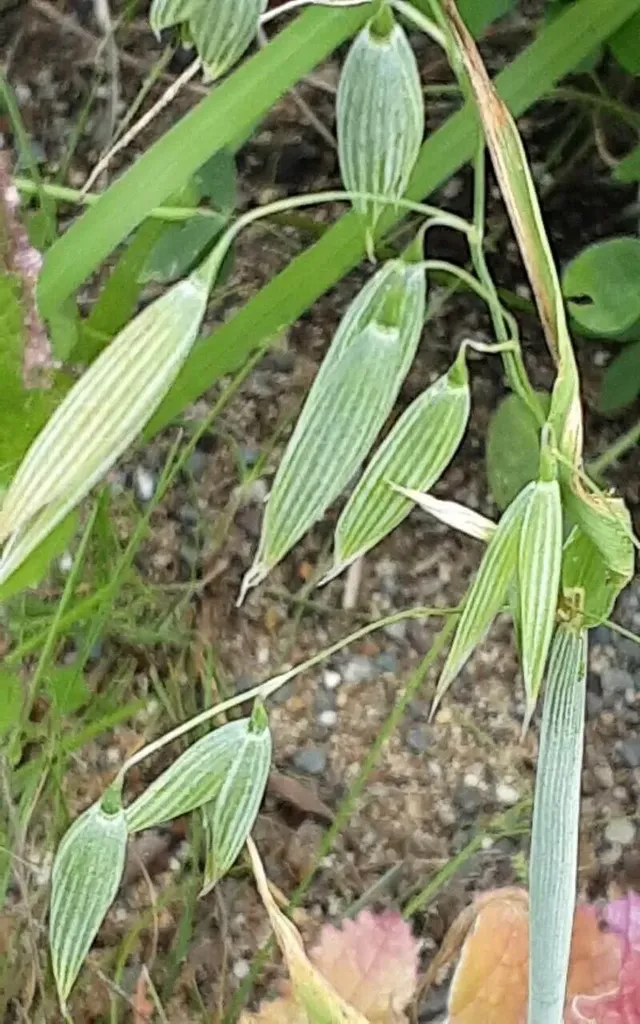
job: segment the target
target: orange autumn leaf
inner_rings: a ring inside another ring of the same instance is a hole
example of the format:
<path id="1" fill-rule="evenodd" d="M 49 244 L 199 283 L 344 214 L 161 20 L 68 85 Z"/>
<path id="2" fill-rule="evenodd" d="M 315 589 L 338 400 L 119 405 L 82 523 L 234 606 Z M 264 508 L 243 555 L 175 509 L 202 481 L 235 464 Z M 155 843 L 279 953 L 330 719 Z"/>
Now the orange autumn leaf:
<path id="1" fill-rule="evenodd" d="M 449 998 L 449 1024 L 474 1024 L 481 1019 L 484 1024 L 526 1024 L 528 989 L 528 900 L 523 890 L 497 890 L 476 900 L 475 909 L 451 986 Z M 573 1015 L 578 998 L 600 996 L 618 990 L 622 962 L 620 938 L 616 935 L 603 930 L 594 906 L 580 905 L 575 914 L 567 992 L 567 1008 L 565 1021 L 570 1024 L 589 1019 Z M 607 1020 L 604 1016 L 599 1024 L 632 1024 L 622 1018 Z"/>

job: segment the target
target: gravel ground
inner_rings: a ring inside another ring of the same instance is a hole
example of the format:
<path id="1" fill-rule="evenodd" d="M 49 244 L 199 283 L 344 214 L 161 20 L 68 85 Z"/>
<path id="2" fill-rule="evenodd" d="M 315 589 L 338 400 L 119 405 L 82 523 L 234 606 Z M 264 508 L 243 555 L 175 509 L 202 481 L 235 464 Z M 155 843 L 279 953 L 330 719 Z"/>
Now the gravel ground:
<path id="1" fill-rule="evenodd" d="M 480 557 L 480 545 L 460 538 L 417 511 L 364 561 L 355 607 L 345 611 L 343 578 L 316 592 L 307 586 L 320 560 L 327 557 L 335 510 L 238 610 L 234 601 L 257 544 L 262 506 L 283 441 L 280 436 L 264 472 L 248 486 L 239 486 L 236 449 L 249 469 L 281 427 L 293 419 L 344 307 L 367 275 L 360 270 L 303 316 L 253 372 L 190 460 L 189 471 L 153 516 L 152 531 L 137 564 L 148 584 L 170 586 L 205 579 L 183 614 L 199 640 L 192 663 L 213 650 L 221 679 L 241 690 L 325 647 L 362 623 L 416 605 L 448 608 L 461 599 Z M 537 721 L 521 743 L 523 697 L 508 620 L 500 621 L 455 684 L 432 722 L 427 721 L 435 674 L 430 672 L 381 754 L 348 822 L 322 863 L 305 899 L 300 928 L 311 939 L 321 920 L 342 918 L 364 895 L 375 905 L 399 905 L 433 878 L 480 830 L 487 833 L 481 847 L 413 920 L 427 962 L 454 918 L 477 890 L 522 881 L 528 841 L 515 810 L 531 796 L 537 748 Z M 437 621 L 401 621 L 349 647 L 278 693 L 271 715 L 277 778 L 271 785 L 254 834 L 272 881 L 287 894 L 306 876 L 333 813 L 355 779 L 403 688 L 434 640 Z M 166 1015 L 174 1023 L 202 1019 L 197 1000 L 214 1015 L 246 976 L 252 955 L 268 933 L 265 918 L 245 871 L 228 877 L 195 907 L 192 938 L 181 962 L 174 961 L 183 893 L 194 890 L 194 843 L 185 821 L 137 839 L 123 887 L 90 960 L 99 968 L 160 893 L 154 919 L 133 946 L 119 984 L 131 993 L 143 963 L 151 964 L 160 990 L 172 980 Z M 591 896 L 640 885 L 639 806 L 640 787 L 640 647 L 602 626 L 591 634 L 580 852 L 580 891 Z M 96 29 L 87 3 L 48 5 L 36 2 L 5 17 L 3 43 L 11 54 L 10 76 L 39 160 L 54 169 L 93 79 Z M 239 158 L 243 202 L 323 186 L 335 179 L 335 158 L 289 98 L 281 103 Z M 632 193 L 614 185 L 594 149 L 551 188 L 544 208 L 559 261 L 567 260 L 586 242 L 633 226 Z M 495 516 L 483 470 L 484 435 L 491 412 L 504 390 L 499 367 L 482 359 L 473 362 L 473 416 L 461 453 L 435 492 Z M 448 366 L 462 337 L 486 337 L 488 320 L 475 303 L 460 296 L 428 329 L 399 403 L 400 409 Z M 159 724 L 154 710 L 84 750 L 64 784 L 71 807 L 79 810 L 100 793 L 122 755 Z M 216 318 L 226 317 L 285 263 L 301 242 L 289 229 L 264 231 L 242 239 L 230 288 Z M 113 485 L 132 492 L 142 506 L 152 496 L 172 435 L 168 431 L 113 476 Z M 588 452 L 598 453 L 629 424 L 601 420 L 590 410 L 606 353 L 583 342 L 578 351 L 586 387 Z M 68 183 L 78 186 L 98 154 L 109 88 L 104 83 L 68 171 Z M 135 693 L 152 697 L 154 674 L 172 671 L 188 707 L 194 680 L 166 651 L 153 649 L 140 661 Z M 135 21 L 123 42 L 132 62 L 122 65 L 122 94 L 130 100 L 154 45 L 142 23 Z M 541 159 L 568 116 L 550 104 L 522 123 L 534 160 Z M 101 1020 L 108 1011 L 108 989 L 90 973 L 78 995 L 76 1020 Z M 507 235 L 492 259 L 499 283 L 527 294 L 513 240 Z M 522 319 L 526 356 L 537 386 L 549 386 L 550 372 L 536 324 Z M 487 46 L 493 64 L 499 67 L 528 36 L 524 17 Z M 635 450 L 611 476 L 636 511 L 640 460 Z M 640 633 L 640 587 L 634 581 L 619 601 L 615 620 Z M 448 183 L 439 199 L 468 215 L 469 177 L 463 173 Z M 301 93 L 323 123 L 330 125 L 330 98 L 306 85 Z M 442 994 L 435 991 L 415 1012 L 423 1022 L 443 1016 Z M 426 81 L 438 80 L 443 66 L 429 47 L 420 55 Z M 28 857 L 41 863 L 40 887 L 47 883 L 50 854 L 35 838 Z M 465 258 L 445 232 L 432 244 L 442 258 Z M 160 130 L 197 97 L 186 93 L 154 129 Z M 217 390 L 201 400 L 189 413 L 196 419 L 208 410 Z M 124 645 L 111 638 L 98 656 L 116 658 Z M 446 114 L 445 103 L 429 105 L 430 128 Z M 281 777 L 304 784 L 292 800 Z M 490 224 L 503 216 L 493 195 Z M 336 65 L 321 69 L 326 80 L 335 80 Z M 144 784 L 143 772 L 131 778 L 134 789 Z M 495 821 L 506 814 L 506 827 L 496 830 Z"/>

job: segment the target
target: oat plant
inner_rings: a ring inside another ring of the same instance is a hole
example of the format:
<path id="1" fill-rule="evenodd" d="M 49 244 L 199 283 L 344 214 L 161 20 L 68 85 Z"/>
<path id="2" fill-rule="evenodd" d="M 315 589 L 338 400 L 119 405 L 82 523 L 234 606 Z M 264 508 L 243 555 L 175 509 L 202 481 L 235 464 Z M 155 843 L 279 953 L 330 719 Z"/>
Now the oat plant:
<path id="1" fill-rule="evenodd" d="M 265 331 L 274 333 L 365 254 L 377 264 L 364 287 L 345 310 L 276 471 L 253 564 L 246 573 L 240 598 L 260 584 L 351 483 L 355 483 L 335 529 L 333 565 L 322 566 L 326 583 L 384 539 L 417 504 L 455 529 L 485 541 L 484 556 L 460 608 L 448 614 L 419 608 L 411 615 L 445 614 L 452 637 L 434 694 L 436 708 L 501 611 L 513 617 L 526 702 L 523 730 L 543 700 L 529 876 L 531 910 L 529 1024 L 561 1024 L 574 908 L 588 629 L 608 620 L 616 597 L 633 575 L 635 539 L 623 500 L 598 488 L 585 471 L 579 377 L 556 271 L 523 145 L 510 112 L 486 74 L 479 53 L 452 0 L 378 0 L 360 4 L 312 4 L 259 54 L 241 63 L 177 131 L 170 132 L 102 197 L 50 250 L 40 282 L 40 309 L 50 319 L 74 289 L 125 236 L 162 203 L 215 151 L 245 138 L 270 103 L 343 40 L 355 34 L 341 72 L 335 104 L 342 189 L 283 199 L 235 218 L 185 276 L 118 330 L 66 395 L 23 457 L 0 506 L 0 583 L 11 578 L 138 438 L 172 408 L 193 398 L 194 376 L 210 356 L 207 344 L 195 345 L 211 293 L 234 239 L 258 220 L 314 205 L 344 203 L 354 209 L 247 307 L 245 354 Z M 204 893 L 231 868 L 249 837 L 265 790 L 272 754 L 267 701 L 281 686 L 382 623 L 373 623 L 305 662 L 184 722 L 130 757 L 103 796 L 72 824 L 57 850 L 52 876 L 49 939 L 54 976 L 63 1013 L 88 951 L 121 882 L 128 836 L 191 812 L 202 816 L 206 843 Z M 429 492 L 452 462 L 466 431 L 471 405 L 468 353 L 502 361 L 508 385 L 534 418 L 538 464 L 495 523 L 454 502 L 438 502 Z M 516 319 L 504 308 L 484 257 L 485 147 L 491 159 L 529 278 L 556 377 L 550 394 L 541 398 L 526 375 Z M 465 338 L 446 373 L 415 399 L 379 446 L 377 440 L 442 299 L 431 287 L 437 273 L 475 292 L 487 304 L 495 336 L 489 344 Z M 195 49 L 207 78 L 219 78 L 241 60 L 266 14 L 264 0 L 153 0 L 149 19 L 155 32 L 172 28 Z M 582 0 L 591 17 L 588 35 L 572 10 L 560 17 L 523 66 L 515 63 L 499 84 L 516 110 L 523 110 L 553 79 L 572 66 L 640 7 L 637 0 L 602 5 Z M 425 115 L 418 69 L 408 33 L 422 30 L 443 47 L 468 103 L 434 139 L 423 140 Z M 124 786 L 131 767 L 240 706 L 250 704 L 248 715 L 222 723 L 192 743 L 133 801 Z M 475 197 L 470 221 L 419 201 L 421 196 L 466 159 L 474 159 Z M 431 257 L 424 242 L 436 223 L 460 231 L 468 247 L 471 270 Z M 415 222 L 412 242 L 394 258 L 379 260 L 378 240 L 392 223 L 411 214 Z M 220 338 L 238 338 L 233 323 Z"/>

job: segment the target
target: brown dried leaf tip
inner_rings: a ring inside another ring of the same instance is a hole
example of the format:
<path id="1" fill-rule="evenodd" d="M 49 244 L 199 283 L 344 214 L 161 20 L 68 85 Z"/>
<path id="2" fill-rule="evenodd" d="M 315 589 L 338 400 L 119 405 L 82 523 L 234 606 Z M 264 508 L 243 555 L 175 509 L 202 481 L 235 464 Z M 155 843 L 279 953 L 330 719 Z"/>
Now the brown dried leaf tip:
<path id="1" fill-rule="evenodd" d="M 0 255 L 4 269 L 19 279 L 21 287 L 21 299 L 24 318 L 23 382 L 26 389 L 49 388 L 52 384 L 52 371 L 56 365 L 46 328 L 38 313 L 36 294 L 37 283 L 42 264 L 42 254 L 30 244 L 26 230 L 18 216 L 20 201 L 19 195 L 11 179 L 8 153 L 0 147 L 0 236 L 1 244 Z"/>

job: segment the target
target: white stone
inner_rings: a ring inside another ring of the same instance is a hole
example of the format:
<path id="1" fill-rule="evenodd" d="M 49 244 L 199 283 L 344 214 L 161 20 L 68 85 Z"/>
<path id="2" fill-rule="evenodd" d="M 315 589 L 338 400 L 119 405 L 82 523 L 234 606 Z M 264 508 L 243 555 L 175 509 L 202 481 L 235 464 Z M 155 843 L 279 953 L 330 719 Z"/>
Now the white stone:
<path id="1" fill-rule="evenodd" d="M 150 501 L 153 496 L 155 489 L 155 481 L 153 476 L 149 470 L 142 466 L 137 466 L 134 475 L 134 483 L 136 494 L 140 501 L 145 502 Z"/>
<path id="2" fill-rule="evenodd" d="M 512 806 L 518 802 L 519 794 L 515 787 L 505 783 L 499 783 L 496 788 L 496 797 L 499 803 L 506 806 Z"/>
<path id="3" fill-rule="evenodd" d="M 636 828 L 633 822 L 629 818 L 619 817 L 611 820 L 607 825 L 605 831 L 605 839 L 612 844 L 618 844 L 625 846 L 632 844 L 635 838 Z"/>
<path id="4" fill-rule="evenodd" d="M 319 716 L 319 722 L 323 727 L 332 728 L 337 724 L 337 714 L 333 709 L 328 709 L 321 712 Z"/>
<path id="5" fill-rule="evenodd" d="M 323 682 L 325 687 L 329 690 L 335 690 L 342 682 L 342 677 L 340 673 L 334 670 L 326 669 L 323 673 Z"/>

